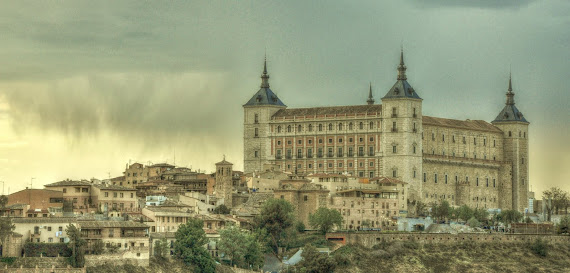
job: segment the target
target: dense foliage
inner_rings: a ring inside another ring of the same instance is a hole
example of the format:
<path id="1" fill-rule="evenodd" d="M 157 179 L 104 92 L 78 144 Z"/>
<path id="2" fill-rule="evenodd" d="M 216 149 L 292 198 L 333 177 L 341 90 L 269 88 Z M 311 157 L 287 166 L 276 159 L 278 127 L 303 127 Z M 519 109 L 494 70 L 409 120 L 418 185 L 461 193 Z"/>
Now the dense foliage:
<path id="1" fill-rule="evenodd" d="M 85 256 L 84 258 L 86 241 L 81 238 L 80 230 L 76 227 L 71 224 L 66 228 L 66 233 L 70 240 L 68 247 L 72 249 L 72 254 L 69 259 L 70 263 L 73 267 L 83 267 L 85 263 Z"/>
<path id="2" fill-rule="evenodd" d="M 303 251 L 301 255 L 303 259 L 297 266 L 300 272 L 315 273 L 324 273 L 333 272 L 337 266 L 337 262 L 331 257 L 327 254 L 321 253 L 317 250 L 315 246 L 311 245 L 306 245 L 303 249 Z"/>
<path id="3" fill-rule="evenodd" d="M 317 229 L 323 234 L 331 231 L 335 227 L 340 228 L 343 222 L 343 218 L 339 211 L 332 209 L 321 207 L 313 214 L 309 214 L 309 223 L 312 227 Z"/>
<path id="4" fill-rule="evenodd" d="M 266 231 L 273 249 L 276 253 L 283 240 L 286 236 L 286 232 L 293 224 L 295 220 L 293 207 L 290 203 L 283 199 L 269 199 L 263 204 L 260 214 L 256 217 L 254 225 L 256 229 Z"/>
<path id="5" fill-rule="evenodd" d="M 261 252 L 262 247 L 255 235 L 248 231 L 242 230 L 238 227 L 234 226 L 230 226 L 218 232 L 220 233 L 220 240 L 218 244 L 218 248 L 225 258 L 230 260 L 230 265 L 235 265 L 242 268 L 251 268 L 258 269 L 262 267 L 264 259 L 262 251 Z"/>
<path id="6" fill-rule="evenodd" d="M 230 214 L 231 212 L 229 208 L 223 204 L 222 204 L 213 209 L 213 213 L 216 214 Z"/>
<path id="7" fill-rule="evenodd" d="M 45 257 L 57 257 L 58 255 L 62 257 L 70 257 L 72 254 L 72 250 L 67 244 L 63 243 L 41 243 L 27 242 L 24 246 L 24 253 L 26 257 L 39 257 L 43 255 Z"/>
<path id="8" fill-rule="evenodd" d="M 216 265 L 214 260 L 204 246 L 208 243 L 203 227 L 203 221 L 198 219 L 191 218 L 189 221 L 184 224 L 180 225 L 175 235 L 176 241 L 174 244 L 174 249 L 176 257 L 180 259 L 188 265 L 194 266 L 198 272 L 207 273 L 214 273 Z"/>
<path id="9" fill-rule="evenodd" d="M 155 241 L 154 246 L 154 256 L 158 259 L 164 259 L 167 257 L 168 251 L 168 243 L 166 239 L 167 238 L 163 238 L 160 240 Z"/>

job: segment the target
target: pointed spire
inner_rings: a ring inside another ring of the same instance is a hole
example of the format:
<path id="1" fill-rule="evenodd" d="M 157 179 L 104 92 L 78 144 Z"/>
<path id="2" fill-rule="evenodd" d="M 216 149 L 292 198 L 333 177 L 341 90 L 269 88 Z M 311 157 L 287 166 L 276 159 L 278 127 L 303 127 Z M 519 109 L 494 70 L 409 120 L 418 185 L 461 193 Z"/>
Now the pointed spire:
<path id="1" fill-rule="evenodd" d="M 372 95 L 372 90 L 371 81 L 370 83 L 369 92 L 369 96 L 367 101 L 368 105 L 370 105 L 374 104 L 375 101 Z"/>
<path id="2" fill-rule="evenodd" d="M 509 77 L 509 83 L 508 90 L 506 94 L 507 99 L 506 101 L 506 105 L 513 105 L 515 104 L 514 99 L 514 95 L 515 95 L 512 89 L 512 77 L 510 72 Z"/>
<path id="3" fill-rule="evenodd" d="M 261 75 L 262 82 L 260 87 L 263 88 L 269 88 L 269 81 L 268 83 L 269 76 L 267 72 L 267 66 L 266 55 L 264 58 L 264 67 L 262 77 Z"/>
<path id="4" fill-rule="evenodd" d="M 397 69 L 398 71 L 397 81 L 398 80 L 407 80 L 407 78 L 405 73 L 406 71 L 406 67 L 404 63 L 404 60 L 403 45 L 401 49 L 400 64 Z"/>

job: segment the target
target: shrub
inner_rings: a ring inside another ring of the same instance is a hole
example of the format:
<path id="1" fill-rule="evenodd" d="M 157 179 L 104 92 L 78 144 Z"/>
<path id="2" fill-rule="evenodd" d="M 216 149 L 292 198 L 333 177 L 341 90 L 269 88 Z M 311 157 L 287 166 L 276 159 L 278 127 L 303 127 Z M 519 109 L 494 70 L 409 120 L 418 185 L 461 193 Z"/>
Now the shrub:
<path id="1" fill-rule="evenodd" d="M 413 240 L 404 241 L 403 243 L 403 247 L 410 249 L 419 249 L 420 245 L 418 242 L 412 239 Z"/>
<path id="2" fill-rule="evenodd" d="M 26 257 L 40 257 L 43 253 L 43 256 L 50 257 L 57 257 L 58 255 L 63 257 L 67 257 L 71 256 L 72 252 L 68 245 L 64 243 L 39 243 L 27 242 L 24 246 L 24 253 Z"/>
<path id="3" fill-rule="evenodd" d="M 543 257 L 547 256 L 547 254 L 548 244 L 543 240 L 539 238 L 537 238 L 532 244 L 531 242 L 530 248 L 533 252 L 534 253 L 538 255 Z"/>

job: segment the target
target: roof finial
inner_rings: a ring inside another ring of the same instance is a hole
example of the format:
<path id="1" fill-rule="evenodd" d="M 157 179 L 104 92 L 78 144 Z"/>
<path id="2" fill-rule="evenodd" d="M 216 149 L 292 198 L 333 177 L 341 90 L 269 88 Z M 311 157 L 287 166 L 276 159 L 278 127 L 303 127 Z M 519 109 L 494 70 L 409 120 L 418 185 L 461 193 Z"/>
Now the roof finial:
<path id="1" fill-rule="evenodd" d="M 263 73 L 261 77 L 262 79 L 261 88 L 269 88 L 269 84 L 268 82 L 269 76 L 267 72 L 267 64 L 266 55 L 265 53 L 264 60 L 264 66 Z"/>
<path id="2" fill-rule="evenodd" d="M 508 105 L 513 105 L 515 104 L 514 99 L 514 95 L 515 95 L 512 89 L 512 80 L 511 71 L 509 74 L 509 83 L 508 90 L 506 94 L 507 98 L 506 103 Z"/>
<path id="3" fill-rule="evenodd" d="M 371 81 L 370 83 L 369 92 L 369 96 L 367 101 L 368 105 L 370 105 L 374 104 L 375 100 L 373 98 L 372 94 L 372 90 Z"/>
<path id="4" fill-rule="evenodd" d="M 403 44 L 401 47 L 400 66 L 399 64 L 397 71 L 398 69 L 398 75 L 397 80 L 406 80 L 407 78 L 405 73 L 406 69 L 406 67 L 404 63 L 404 57 L 403 48 Z"/>

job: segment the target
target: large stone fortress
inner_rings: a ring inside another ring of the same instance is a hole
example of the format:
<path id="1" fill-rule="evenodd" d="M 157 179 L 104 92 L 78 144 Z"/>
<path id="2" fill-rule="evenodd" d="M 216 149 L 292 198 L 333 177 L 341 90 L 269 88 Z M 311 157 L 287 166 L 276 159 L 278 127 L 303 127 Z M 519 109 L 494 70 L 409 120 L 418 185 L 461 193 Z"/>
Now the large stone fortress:
<path id="1" fill-rule="evenodd" d="M 446 199 L 453 205 L 465 204 L 474 207 L 524 210 L 528 203 L 528 122 L 516 107 L 510 79 L 505 107 L 491 123 L 479 120 L 456 120 L 422 115 L 422 99 L 407 80 L 404 56 L 402 51 L 396 82 L 381 100 L 383 104 L 374 104 L 371 88 L 365 105 L 301 108 L 288 108 L 270 88 L 266 62 L 263 69 L 261 88 L 244 106 L 244 168 L 246 173 L 262 171 L 271 165 L 283 171 L 300 174 L 319 173 L 345 173 L 364 178 L 381 177 L 393 177 L 409 183 L 409 202 L 420 201 L 427 203 Z"/>

